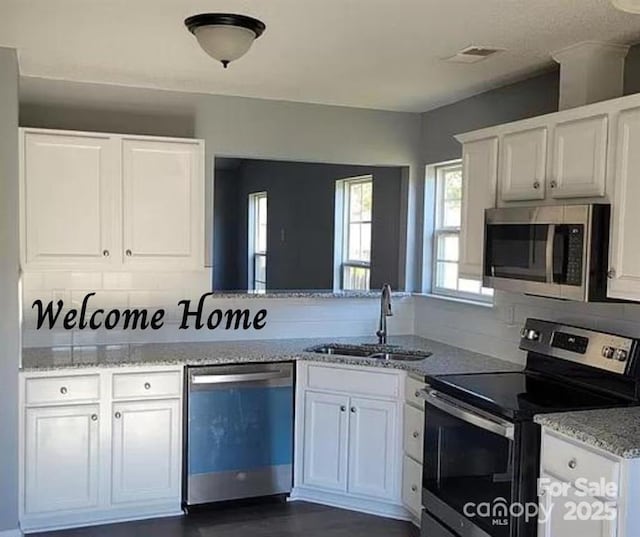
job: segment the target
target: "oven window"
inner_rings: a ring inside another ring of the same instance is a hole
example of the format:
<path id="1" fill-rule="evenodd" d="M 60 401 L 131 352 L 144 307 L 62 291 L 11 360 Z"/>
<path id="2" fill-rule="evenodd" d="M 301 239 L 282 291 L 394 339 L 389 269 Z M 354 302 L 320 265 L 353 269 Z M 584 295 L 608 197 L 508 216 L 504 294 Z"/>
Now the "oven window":
<path id="1" fill-rule="evenodd" d="M 513 441 L 496 433 L 491 432 L 453 416 L 431 405 L 427 405 L 425 425 L 424 488 L 429 492 L 491 535 L 498 537 L 508 537 L 510 532 L 510 521 L 506 511 L 513 500 L 514 479 L 513 460 Z M 428 497 L 425 502 L 425 509 L 429 510 Z"/>
<path id="2" fill-rule="evenodd" d="M 486 276 L 540 282 L 546 282 L 546 257 L 548 224 L 492 224 L 487 227 L 485 270 Z"/>

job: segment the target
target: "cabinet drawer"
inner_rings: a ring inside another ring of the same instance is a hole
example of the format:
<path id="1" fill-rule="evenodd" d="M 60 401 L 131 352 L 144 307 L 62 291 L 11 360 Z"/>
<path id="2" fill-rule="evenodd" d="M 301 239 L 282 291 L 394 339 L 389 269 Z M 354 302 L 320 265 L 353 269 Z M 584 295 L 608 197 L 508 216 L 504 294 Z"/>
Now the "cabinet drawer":
<path id="1" fill-rule="evenodd" d="M 419 515 L 421 510 L 422 476 L 422 466 L 409 457 L 405 456 L 403 462 L 403 474 L 402 499 L 405 506 L 411 510 L 414 514 Z"/>
<path id="2" fill-rule="evenodd" d="M 113 399 L 120 399 L 137 398 L 146 397 L 152 398 L 161 397 L 179 397 L 181 394 L 182 376 L 180 372 L 176 371 L 157 371 L 155 372 L 143 372 L 116 374 L 113 375 Z"/>
<path id="3" fill-rule="evenodd" d="M 395 373 L 345 369 L 315 365 L 309 365 L 307 371 L 307 388 L 337 392 L 344 392 L 350 394 L 360 394 L 391 398 L 396 398 L 399 394 L 399 375 Z"/>
<path id="4" fill-rule="evenodd" d="M 404 443 L 405 453 L 417 461 L 422 462 L 423 458 L 423 446 L 424 442 L 423 438 L 424 428 L 424 413 L 411 405 L 404 404 Z"/>
<path id="5" fill-rule="evenodd" d="M 573 482 L 579 478 L 585 478 L 590 482 L 598 482 L 603 478 L 608 483 L 619 483 L 619 476 L 620 464 L 616 461 L 572 443 L 551 435 L 544 434 L 542 442 L 542 471 L 568 482 Z"/>
<path id="6" fill-rule="evenodd" d="M 99 375 L 79 375 L 77 376 L 45 377 L 41 378 L 30 378 L 26 379 L 25 391 L 25 401 L 27 405 L 31 405 L 53 403 L 59 403 L 91 401 L 99 398 Z"/>
<path id="7" fill-rule="evenodd" d="M 408 375 L 406 378 L 405 387 L 405 396 L 406 402 L 422 409 L 424 409 L 424 405 L 425 403 L 424 399 L 419 396 L 419 391 L 425 388 L 426 383 L 424 381 L 420 381 Z"/>

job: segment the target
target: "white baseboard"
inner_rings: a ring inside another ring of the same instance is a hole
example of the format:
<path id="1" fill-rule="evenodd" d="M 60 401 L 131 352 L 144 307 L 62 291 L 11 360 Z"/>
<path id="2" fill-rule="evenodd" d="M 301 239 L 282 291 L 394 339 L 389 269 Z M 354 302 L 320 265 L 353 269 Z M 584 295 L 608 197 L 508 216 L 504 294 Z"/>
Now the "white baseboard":
<path id="1" fill-rule="evenodd" d="M 291 501 L 305 501 L 364 513 L 389 518 L 406 521 L 412 521 L 412 516 L 403 505 L 382 501 L 357 497 L 351 495 L 336 493 L 301 487 L 295 487 L 291 493 L 290 498 Z"/>
<path id="2" fill-rule="evenodd" d="M 23 537 L 23 532 L 19 529 L 14 529 L 12 530 L 8 530 L 0 531 L 0 537 Z"/>

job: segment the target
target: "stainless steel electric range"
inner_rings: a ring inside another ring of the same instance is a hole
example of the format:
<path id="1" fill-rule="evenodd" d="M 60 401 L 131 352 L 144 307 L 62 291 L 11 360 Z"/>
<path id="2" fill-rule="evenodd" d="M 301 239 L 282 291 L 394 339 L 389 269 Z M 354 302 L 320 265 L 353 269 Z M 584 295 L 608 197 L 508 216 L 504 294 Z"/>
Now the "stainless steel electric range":
<path id="1" fill-rule="evenodd" d="M 537 534 L 536 520 L 507 515 L 497 520 L 492 512 L 484 515 L 479 505 L 490 506 L 502 501 L 505 505 L 537 503 L 537 480 L 539 473 L 540 429 L 533 421 L 533 416 L 542 413 L 636 405 L 640 403 L 640 342 L 636 339 L 528 318 L 522 332 L 520 348 L 528 352 L 526 366 L 523 372 L 452 375 L 431 378 L 423 394 L 426 401 L 423 483 L 423 504 L 422 537 L 531 537 Z"/>

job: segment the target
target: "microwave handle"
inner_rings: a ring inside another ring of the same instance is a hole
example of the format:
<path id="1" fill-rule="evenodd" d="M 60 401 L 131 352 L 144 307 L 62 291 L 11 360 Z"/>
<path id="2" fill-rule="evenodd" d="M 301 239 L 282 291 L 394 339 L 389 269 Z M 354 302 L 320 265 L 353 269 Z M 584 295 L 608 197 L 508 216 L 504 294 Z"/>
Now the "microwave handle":
<path id="1" fill-rule="evenodd" d="M 547 229 L 546 256 L 546 283 L 554 283 L 554 274 L 553 270 L 554 254 L 554 247 L 556 228 L 556 224 L 549 224 Z"/>

